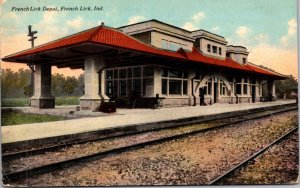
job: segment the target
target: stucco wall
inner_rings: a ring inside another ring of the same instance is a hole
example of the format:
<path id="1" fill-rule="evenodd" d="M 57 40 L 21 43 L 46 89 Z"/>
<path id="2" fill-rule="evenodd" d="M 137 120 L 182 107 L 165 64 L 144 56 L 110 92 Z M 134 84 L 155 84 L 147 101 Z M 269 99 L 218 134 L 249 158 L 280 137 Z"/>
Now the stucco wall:
<path id="1" fill-rule="evenodd" d="M 205 54 L 210 56 L 217 57 L 223 59 L 227 58 L 226 57 L 226 46 L 223 44 L 218 43 L 204 38 L 200 38 L 202 39 L 199 39 L 199 46 L 201 51 Z M 217 53 L 213 53 L 212 46 L 216 46 L 217 48 Z M 211 45 L 211 49 L 209 53 L 207 47 L 207 46 L 207 44 L 210 44 Z M 219 53 L 219 46 L 222 50 L 222 54 L 220 56 Z"/>
<path id="2" fill-rule="evenodd" d="M 186 40 L 171 36 L 161 33 L 157 32 L 151 32 L 151 44 L 156 47 L 161 48 L 162 48 L 162 39 L 169 41 L 186 45 L 188 50 L 192 50 L 193 44 L 194 43 Z"/>
<path id="3" fill-rule="evenodd" d="M 150 44 L 151 42 L 151 36 L 150 32 L 145 32 L 147 33 L 141 33 L 132 35 L 132 37 L 133 37 L 145 43 Z"/>

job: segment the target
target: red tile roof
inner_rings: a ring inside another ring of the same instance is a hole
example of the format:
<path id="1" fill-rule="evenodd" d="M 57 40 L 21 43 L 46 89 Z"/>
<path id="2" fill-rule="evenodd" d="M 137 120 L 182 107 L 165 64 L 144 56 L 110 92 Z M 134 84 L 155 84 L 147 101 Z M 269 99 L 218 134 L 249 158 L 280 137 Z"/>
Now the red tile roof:
<path id="1" fill-rule="evenodd" d="M 229 58 L 227 58 L 224 60 L 208 57 L 200 53 L 197 49 L 193 48 L 192 52 L 188 52 L 181 49 L 176 52 L 159 49 L 141 42 L 134 38 L 125 34 L 120 31 L 115 29 L 102 26 L 100 26 L 79 33 L 56 40 L 30 49 L 13 54 L 4 58 L 4 60 L 8 60 L 12 58 L 15 58 L 38 53 L 55 49 L 62 48 L 79 44 L 88 42 L 119 48 L 136 51 L 142 52 L 148 54 L 173 58 L 180 60 L 186 60 L 194 62 L 235 69 L 271 76 L 280 77 L 279 75 L 254 66 L 248 65 L 241 65 Z"/>

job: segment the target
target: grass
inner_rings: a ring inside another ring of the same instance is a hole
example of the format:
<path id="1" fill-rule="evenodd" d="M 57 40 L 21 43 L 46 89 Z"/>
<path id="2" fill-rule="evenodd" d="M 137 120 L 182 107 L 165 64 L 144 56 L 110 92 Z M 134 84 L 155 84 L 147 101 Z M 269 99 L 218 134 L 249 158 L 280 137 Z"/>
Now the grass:
<path id="1" fill-rule="evenodd" d="M 10 125 L 14 125 L 32 123 L 48 122 L 55 121 L 63 120 L 66 118 L 59 116 L 50 115 L 38 114 L 27 114 L 16 112 L 3 112 L 1 115 L 1 125 L 3 126 Z"/>
<path id="2" fill-rule="evenodd" d="M 73 97 L 56 97 L 55 100 L 55 105 L 59 106 L 64 105 L 79 105 L 79 97 L 75 96 L 77 97 L 71 96 Z"/>
<path id="3" fill-rule="evenodd" d="M 1 106 L 4 107 L 24 107 L 29 106 L 30 103 L 28 98 L 2 98 L 1 101 Z M 56 97 L 55 100 L 55 105 L 59 106 L 64 105 L 78 105 L 79 103 L 79 97 Z"/>
<path id="4" fill-rule="evenodd" d="M 29 99 L 27 98 L 2 98 L 1 101 L 1 106 L 4 107 L 20 107 L 29 106 Z"/>

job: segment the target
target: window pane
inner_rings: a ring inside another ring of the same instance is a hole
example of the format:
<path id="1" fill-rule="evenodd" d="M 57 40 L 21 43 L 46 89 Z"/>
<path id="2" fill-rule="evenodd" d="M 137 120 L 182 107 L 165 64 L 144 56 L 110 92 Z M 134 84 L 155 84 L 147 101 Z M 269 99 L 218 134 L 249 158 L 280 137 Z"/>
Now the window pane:
<path id="1" fill-rule="evenodd" d="M 162 40 L 162 48 L 164 49 L 168 49 L 168 41 L 164 40 Z"/>
<path id="2" fill-rule="evenodd" d="M 132 78 L 132 68 L 128 68 L 127 70 L 128 76 L 128 78 Z"/>
<path id="3" fill-rule="evenodd" d="M 138 68 L 133 68 L 133 76 L 136 77 L 141 77 L 141 67 L 136 67 Z"/>
<path id="4" fill-rule="evenodd" d="M 143 70 L 143 76 L 146 76 L 144 77 L 149 76 L 153 76 L 154 74 L 153 67 L 144 67 Z"/>
<path id="5" fill-rule="evenodd" d="M 166 79 L 162 79 L 162 83 L 161 86 L 162 84 L 161 90 L 162 88 L 162 94 L 167 94 L 167 80 Z"/>
<path id="6" fill-rule="evenodd" d="M 248 90 L 248 85 L 246 84 L 244 84 L 243 91 L 244 94 L 247 94 Z"/>
<path id="7" fill-rule="evenodd" d="M 235 89 L 236 93 L 237 94 L 241 94 L 241 84 L 236 84 L 236 91 Z"/>
<path id="8" fill-rule="evenodd" d="M 223 48 L 219 47 L 219 55 L 222 55 L 222 49 Z"/>
<path id="9" fill-rule="evenodd" d="M 178 78 L 182 78 L 182 74 L 181 71 L 173 70 L 169 70 L 169 77 Z"/>
<path id="10" fill-rule="evenodd" d="M 185 94 L 186 96 L 187 92 L 187 81 L 183 81 L 183 94 Z"/>
<path id="11" fill-rule="evenodd" d="M 148 79 L 143 79 L 143 95 L 146 96 L 151 95 L 153 92 L 153 78 L 146 78 Z"/>
<path id="12" fill-rule="evenodd" d="M 168 77 L 168 70 L 167 69 L 163 69 L 161 73 L 161 76 L 164 77 Z"/>
<path id="13" fill-rule="evenodd" d="M 216 46 L 212 46 L 213 53 L 217 53 L 217 47 Z"/>
<path id="14" fill-rule="evenodd" d="M 116 96 L 118 93 L 118 81 L 116 80 L 114 81 L 113 90 L 113 97 L 118 97 Z"/>
<path id="15" fill-rule="evenodd" d="M 169 94 L 181 94 L 181 85 L 182 81 L 180 80 L 169 80 Z"/>
<path id="16" fill-rule="evenodd" d="M 119 73 L 120 78 L 126 78 L 126 69 L 121 69 L 120 68 Z"/>
<path id="17" fill-rule="evenodd" d="M 212 85 L 211 82 L 208 82 L 207 86 L 208 85 L 207 91 L 209 96 L 210 94 L 211 96 L 211 89 Z"/>
<path id="18" fill-rule="evenodd" d="M 170 40 L 169 45 L 169 49 L 173 51 L 177 51 L 180 47 L 180 44 L 179 43 L 171 42 Z"/>
<path id="19" fill-rule="evenodd" d="M 129 96 L 130 96 L 130 95 L 132 92 L 132 79 L 128 79 L 127 82 L 127 92 Z"/>
<path id="20" fill-rule="evenodd" d="M 209 44 L 207 44 L 207 52 L 211 52 L 211 45 Z"/>
<path id="21" fill-rule="evenodd" d="M 239 77 L 236 77 L 236 83 L 241 83 L 241 79 L 242 81 L 241 77 L 237 76 Z"/>
<path id="22" fill-rule="evenodd" d="M 126 96 L 126 80 L 120 80 L 119 85 L 120 83 L 120 92 L 119 90 L 120 94 L 119 92 L 120 96 Z"/>
<path id="23" fill-rule="evenodd" d="M 118 70 L 116 70 L 118 69 L 114 70 L 114 79 L 117 79 L 118 77 Z"/>
<path id="24" fill-rule="evenodd" d="M 106 73 L 106 79 L 112 79 L 113 77 L 113 71 L 111 70 L 107 70 Z"/>
<path id="25" fill-rule="evenodd" d="M 113 82 L 111 81 L 107 81 L 106 84 L 106 94 L 108 97 L 112 97 L 113 95 Z"/>
<path id="26" fill-rule="evenodd" d="M 141 95 L 141 79 L 134 79 L 133 82 L 133 91 L 134 91 L 138 94 L 136 95 Z"/>

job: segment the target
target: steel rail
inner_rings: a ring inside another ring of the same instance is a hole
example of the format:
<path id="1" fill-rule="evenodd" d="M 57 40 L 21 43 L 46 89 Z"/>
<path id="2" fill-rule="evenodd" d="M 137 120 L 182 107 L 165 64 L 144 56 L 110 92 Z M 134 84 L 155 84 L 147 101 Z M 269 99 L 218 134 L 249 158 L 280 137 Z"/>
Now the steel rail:
<path id="1" fill-rule="evenodd" d="M 223 180 L 225 179 L 232 174 L 237 170 L 242 167 L 246 166 L 248 163 L 252 161 L 256 158 L 261 155 L 267 150 L 274 145 L 278 143 L 293 133 L 297 130 L 298 130 L 298 126 L 297 126 L 288 131 L 283 135 L 278 138 L 263 148 L 246 159 L 242 161 L 242 162 L 235 166 L 230 169 L 224 173 L 208 183 L 208 185 L 215 185 L 219 183 Z"/>

